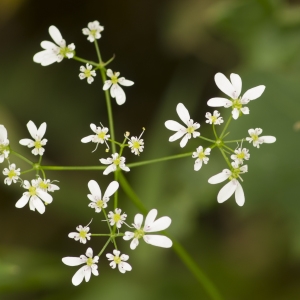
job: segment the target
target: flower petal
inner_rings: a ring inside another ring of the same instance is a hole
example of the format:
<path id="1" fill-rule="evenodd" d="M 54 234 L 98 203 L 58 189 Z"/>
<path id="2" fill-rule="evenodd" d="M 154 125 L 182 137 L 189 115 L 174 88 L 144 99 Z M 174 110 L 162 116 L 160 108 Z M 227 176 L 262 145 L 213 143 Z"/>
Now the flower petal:
<path id="1" fill-rule="evenodd" d="M 53 200 L 52 196 L 46 192 L 40 190 L 36 192 L 37 196 L 41 198 L 41 199 L 47 203 L 51 203 Z"/>
<path id="2" fill-rule="evenodd" d="M 31 197 L 31 200 L 33 205 L 40 214 L 43 214 L 45 211 L 45 206 L 41 200 L 37 197 Z"/>
<path id="3" fill-rule="evenodd" d="M 20 144 L 24 146 L 28 146 L 28 144 L 33 143 L 35 142 L 30 139 L 21 139 L 19 142 Z"/>
<path id="4" fill-rule="evenodd" d="M 130 248 L 133 250 L 138 246 L 139 242 L 140 241 L 136 238 L 135 238 L 131 241 L 130 246 Z"/>
<path id="5" fill-rule="evenodd" d="M 230 79 L 233 86 L 235 90 L 235 95 L 234 99 L 237 99 L 239 96 L 241 92 L 242 86 L 242 82 L 241 77 L 237 74 L 232 73 L 230 76 Z"/>
<path id="6" fill-rule="evenodd" d="M 207 105 L 211 107 L 225 107 L 227 104 L 227 106 L 231 106 L 232 102 L 229 100 L 225 98 L 215 97 L 216 98 L 212 98 L 208 100 Z"/>
<path id="7" fill-rule="evenodd" d="M 97 196 L 100 200 L 101 198 L 101 190 L 98 184 L 95 180 L 90 180 L 88 183 L 88 187 L 90 191 L 93 196 Z"/>
<path id="8" fill-rule="evenodd" d="M 222 203 L 231 197 L 234 192 L 236 191 L 237 185 L 237 180 L 233 179 L 224 186 L 222 188 L 219 192 L 217 197 L 217 201 L 220 203 Z"/>
<path id="9" fill-rule="evenodd" d="M 75 286 L 77 286 L 82 282 L 85 275 L 85 267 L 87 266 L 84 266 L 82 267 L 76 272 L 72 278 L 72 284 Z"/>
<path id="10" fill-rule="evenodd" d="M 180 146 L 181 148 L 185 147 L 189 139 L 189 135 L 187 133 L 182 139 L 180 142 Z"/>
<path id="11" fill-rule="evenodd" d="M 7 138 L 7 132 L 6 128 L 2 125 L 0 125 L 0 143 L 3 143 Z"/>
<path id="12" fill-rule="evenodd" d="M 37 136 L 41 139 L 42 139 L 46 131 L 46 128 L 47 126 L 45 122 L 41 124 L 37 132 Z"/>
<path id="13" fill-rule="evenodd" d="M 165 216 L 158 219 L 154 222 L 153 223 L 146 226 L 146 224 L 145 223 L 144 230 L 146 232 L 155 232 L 164 230 L 170 226 L 171 222 L 171 218 Z"/>
<path id="14" fill-rule="evenodd" d="M 272 136 L 263 136 L 259 138 L 264 142 L 262 143 L 274 143 L 276 141 L 276 137 Z"/>
<path id="15" fill-rule="evenodd" d="M 136 229 L 140 229 L 143 221 L 143 217 L 144 218 L 142 214 L 136 214 L 134 219 L 134 223 L 136 227 Z"/>
<path id="16" fill-rule="evenodd" d="M 243 190 L 241 185 L 237 180 L 237 187 L 235 192 L 235 196 L 236 202 L 239 206 L 243 206 L 245 202 L 245 198 Z"/>
<path id="17" fill-rule="evenodd" d="M 260 97 L 264 91 L 265 90 L 265 86 L 263 85 L 261 85 L 250 89 L 246 91 L 242 98 L 242 100 L 254 100 Z"/>
<path id="18" fill-rule="evenodd" d="M 149 211 L 146 217 L 145 222 L 144 228 L 146 228 L 150 226 L 154 221 L 157 215 L 157 210 L 155 209 L 153 209 Z"/>
<path id="19" fill-rule="evenodd" d="M 131 86 L 135 83 L 133 81 L 127 80 L 123 77 L 122 77 L 118 79 L 118 83 L 124 86 Z"/>
<path id="20" fill-rule="evenodd" d="M 82 138 L 81 141 L 82 143 L 86 143 L 91 142 L 94 136 L 95 135 L 89 135 L 89 136 Z"/>
<path id="21" fill-rule="evenodd" d="M 28 203 L 30 196 L 24 195 L 17 201 L 17 203 L 15 205 L 15 207 L 20 208 L 22 208 Z"/>
<path id="22" fill-rule="evenodd" d="M 37 137 L 37 131 L 38 133 L 36 125 L 30 120 L 27 124 L 27 127 L 30 134 L 35 141 Z"/>
<path id="23" fill-rule="evenodd" d="M 215 175 L 209 178 L 208 181 L 211 184 L 217 184 L 222 182 L 229 178 L 230 174 L 231 176 L 231 171 L 228 169 L 224 169 L 222 172 Z"/>
<path id="24" fill-rule="evenodd" d="M 114 164 L 109 165 L 104 171 L 103 174 L 106 175 L 107 175 L 112 172 L 116 170 L 116 165 Z"/>
<path id="25" fill-rule="evenodd" d="M 216 84 L 221 91 L 233 99 L 234 95 L 235 90 L 232 84 L 231 83 L 224 74 L 220 73 L 217 73 L 214 78 Z"/>
<path id="26" fill-rule="evenodd" d="M 185 127 L 176 121 L 170 120 L 169 120 L 165 122 L 165 127 L 170 130 L 174 131 L 178 131 L 182 129 L 185 129 Z"/>
<path id="27" fill-rule="evenodd" d="M 49 33 L 50 35 L 57 45 L 60 45 L 63 39 L 61 34 L 57 27 L 56 27 L 52 25 L 52 26 L 49 27 Z"/>
<path id="28" fill-rule="evenodd" d="M 106 90 L 110 88 L 112 84 L 112 81 L 110 80 L 106 80 L 103 87 L 103 90 Z"/>
<path id="29" fill-rule="evenodd" d="M 63 259 L 62 257 L 62 262 L 67 265 L 70 266 L 76 266 L 80 265 L 84 263 L 79 257 L 64 257 Z"/>
<path id="30" fill-rule="evenodd" d="M 171 240 L 168 237 L 160 235 L 144 235 L 143 238 L 145 242 L 154 246 L 156 246 L 166 248 L 170 248 L 173 244 Z"/>
<path id="31" fill-rule="evenodd" d="M 177 113 L 179 117 L 183 122 L 184 123 L 187 125 L 187 124 L 190 119 L 190 115 L 188 111 L 185 106 L 181 103 L 179 103 L 176 108 Z"/>
<path id="32" fill-rule="evenodd" d="M 119 183 L 116 181 L 112 181 L 108 186 L 104 194 L 103 198 L 109 197 L 115 193 L 119 187 Z"/>
<path id="33" fill-rule="evenodd" d="M 202 160 L 199 159 L 198 161 L 197 159 L 194 165 L 194 169 L 195 171 L 199 171 L 201 169 L 202 165 Z"/>
<path id="34" fill-rule="evenodd" d="M 84 272 L 85 277 L 85 281 L 87 282 L 90 280 L 91 274 L 91 270 L 92 272 L 91 267 L 86 266 Z"/>

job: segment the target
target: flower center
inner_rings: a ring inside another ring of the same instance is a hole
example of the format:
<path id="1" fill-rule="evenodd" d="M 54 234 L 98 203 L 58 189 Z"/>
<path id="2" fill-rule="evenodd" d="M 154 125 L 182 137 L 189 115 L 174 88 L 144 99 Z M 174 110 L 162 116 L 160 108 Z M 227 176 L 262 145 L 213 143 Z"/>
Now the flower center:
<path id="1" fill-rule="evenodd" d="M 242 159 L 246 158 L 245 157 L 245 153 L 244 152 L 240 152 L 242 153 L 237 154 L 237 158 Z"/>
<path id="2" fill-rule="evenodd" d="M 97 35 L 97 30 L 90 30 L 90 34 L 95 37 L 96 33 Z"/>
<path id="3" fill-rule="evenodd" d="M 257 141 L 259 139 L 258 136 L 259 135 L 254 134 L 252 135 L 251 136 L 251 137 L 253 141 Z"/>
<path id="4" fill-rule="evenodd" d="M 39 187 L 42 189 L 47 189 L 49 185 L 50 184 L 43 182 L 45 181 L 41 181 L 39 184 Z"/>
<path id="5" fill-rule="evenodd" d="M 0 153 L 2 153 L 6 150 L 7 152 L 9 149 L 9 147 L 4 145 L 1 145 L 0 143 Z"/>
<path id="6" fill-rule="evenodd" d="M 42 146 L 41 141 L 35 141 L 34 146 L 35 144 L 35 148 L 39 149 L 43 147 Z"/>
<path id="7" fill-rule="evenodd" d="M 119 264 L 121 262 L 121 258 L 116 256 L 115 255 L 113 259 L 116 264 Z"/>
<path id="8" fill-rule="evenodd" d="M 121 219 L 121 218 L 120 214 L 114 214 L 113 219 L 115 222 L 116 223 L 120 221 Z"/>
<path id="9" fill-rule="evenodd" d="M 133 141 L 133 148 L 138 149 L 140 148 L 140 145 L 139 141 L 135 141 L 134 143 Z"/>
<path id="10" fill-rule="evenodd" d="M 191 126 L 187 128 L 187 133 L 191 133 L 190 134 L 194 132 L 195 130 L 193 126 Z"/>
<path id="11" fill-rule="evenodd" d="M 84 72 L 85 77 L 88 77 L 86 78 L 91 77 L 91 73 L 90 70 L 86 69 Z"/>
<path id="12" fill-rule="evenodd" d="M 233 99 L 232 102 L 232 108 L 237 108 L 239 111 L 242 107 L 242 104 L 240 100 L 241 99 Z"/>
<path id="13" fill-rule="evenodd" d="M 98 135 L 98 139 L 99 138 L 104 140 L 105 138 L 105 132 L 101 131 Z"/>
<path id="14" fill-rule="evenodd" d="M 36 188 L 32 186 L 29 188 L 29 192 L 31 196 L 37 195 L 36 194 Z"/>
<path id="15" fill-rule="evenodd" d="M 118 82 L 118 77 L 114 75 L 111 77 L 111 80 L 113 84 L 117 84 Z"/>
<path id="16" fill-rule="evenodd" d="M 102 200 L 98 200 L 96 203 L 96 205 L 100 208 L 102 208 L 104 202 Z"/>
<path id="17" fill-rule="evenodd" d="M 82 230 L 82 231 L 79 232 L 79 235 L 81 238 L 85 238 L 86 236 L 86 232 Z"/>
<path id="18" fill-rule="evenodd" d="M 206 157 L 204 153 L 205 152 L 200 152 L 198 155 L 199 159 L 201 159 L 201 160 Z"/>
<path id="19" fill-rule="evenodd" d="M 72 50 L 71 50 L 67 47 L 62 47 L 64 48 L 60 48 L 59 53 L 61 55 L 64 57 L 67 57 L 67 54 L 73 52 Z"/>
<path id="20" fill-rule="evenodd" d="M 211 119 L 212 123 L 215 123 L 217 121 L 217 117 L 216 116 L 212 116 Z"/>
<path id="21" fill-rule="evenodd" d="M 115 159 L 113 163 L 117 166 L 118 165 L 120 164 L 120 159 L 118 158 L 116 159 Z"/>
<path id="22" fill-rule="evenodd" d="M 8 174 L 8 177 L 11 178 L 12 178 L 17 175 L 15 172 L 15 170 L 10 170 Z"/>
<path id="23" fill-rule="evenodd" d="M 92 258 L 88 258 L 86 264 L 87 262 L 88 267 L 89 266 L 93 265 L 93 259 Z"/>
<path id="24" fill-rule="evenodd" d="M 240 172 L 240 168 L 236 168 L 232 170 L 232 173 L 230 177 L 229 178 L 230 180 L 235 179 L 237 179 L 239 176 Z"/>
<path id="25" fill-rule="evenodd" d="M 140 230 L 136 230 L 134 233 L 134 238 L 135 238 L 139 239 L 143 237 L 145 233 L 144 233 L 143 229 L 138 229 Z"/>

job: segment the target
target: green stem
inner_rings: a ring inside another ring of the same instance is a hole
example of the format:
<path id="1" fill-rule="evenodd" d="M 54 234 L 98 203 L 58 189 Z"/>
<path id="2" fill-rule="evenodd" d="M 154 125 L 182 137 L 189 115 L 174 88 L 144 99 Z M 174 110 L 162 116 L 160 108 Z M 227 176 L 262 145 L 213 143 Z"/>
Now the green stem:
<path id="1" fill-rule="evenodd" d="M 76 56 L 74 56 L 73 59 L 80 62 L 87 63 L 94 66 L 98 68 L 101 67 L 98 65 L 100 64 L 92 61 L 91 61 L 80 58 Z"/>
<path id="2" fill-rule="evenodd" d="M 12 150 L 10 150 L 10 153 L 15 155 L 28 163 L 28 164 L 33 165 L 34 163 L 26 158 L 20 154 Z"/>
<path id="3" fill-rule="evenodd" d="M 219 148 L 222 154 L 230 169 L 232 168 L 232 165 L 231 165 L 229 160 L 224 152 L 222 148 Z"/>
<path id="4" fill-rule="evenodd" d="M 33 168 L 28 170 L 27 170 L 20 173 L 22 176 L 24 174 L 35 170 L 35 168 Z"/>
<path id="5" fill-rule="evenodd" d="M 229 150 L 234 153 L 234 150 L 227 146 L 223 144 L 223 147 Z"/>
<path id="6" fill-rule="evenodd" d="M 98 256 L 100 257 L 108 245 L 111 240 L 111 236 L 107 241 L 103 248 L 102 249 L 99 253 Z"/>
<path id="7" fill-rule="evenodd" d="M 223 141 L 223 143 L 236 143 L 241 142 L 244 140 L 242 139 L 240 140 L 233 140 L 227 141 Z"/>
<path id="8" fill-rule="evenodd" d="M 200 136 L 197 137 L 204 140 L 205 140 L 212 143 L 215 143 L 215 141 L 204 137 L 200 135 Z"/>
<path id="9" fill-rule="evenodd" d="M 150 160 L 143 161 L 129 164 L 126 166 L 131 167 L 135 167 L 150 164 L 165 161 L 176 159 L 192 156 L 193 151 L 188 153 L 180 154 L 166 157 Z"/>
<path id="10" fill-rule="evenodd" d="M 216 288 L 213 284 L 203 272 L 196 263 L 179 242 L 178 242 L 172 238 L 173 244 L 173 249 L 178 256 L 195 277 L 198 281 L 203 287 L 212 300 L 220 300 L 222 299 L 219 293 Z M 135 193 L 131 187 L 122 173 L 120 173 L 119 181 L 124 191 L 127 195 L 142 213 L 145 214 L 147 213 L 147 209 L 143 205 L 141 201 Z"/>
<path id="11" fill-rule="evenodd" d="M 222 134 L 221 132 L 220 139 L 222 139 L 224 135 L 224 134 L 228 127 L 232 119 L 232 114 L 231 114 L 224 128 L 223 129 Z"/>
<path id="12" fill-rule="evenodd" d="M 46 170 L 59 171 L 75 171 L 73 170 L 82 171 L 101 170 L 107 169 L 106 168 L 106 166 L 40 166 L 40 169 Z"/>
<path id="13" fill-rule="evenodd" d="M 217 141 L 219 139 L 216 132 L 215 127 L 215 126 L 216 125 L 212 124 L 214 134 L 216 138 Z"/>
<path id="14" fill-rule="evenodd" d="M 125 235 L 124 233 L 119 233 L 117 234 L 112 234 L 114 235 L 108 234 L 91 234 L 91 236 L 101 236 L 99 237 L 104 236 L 108 236 L 113 238 L 117 237 L 121 237 Z"/>

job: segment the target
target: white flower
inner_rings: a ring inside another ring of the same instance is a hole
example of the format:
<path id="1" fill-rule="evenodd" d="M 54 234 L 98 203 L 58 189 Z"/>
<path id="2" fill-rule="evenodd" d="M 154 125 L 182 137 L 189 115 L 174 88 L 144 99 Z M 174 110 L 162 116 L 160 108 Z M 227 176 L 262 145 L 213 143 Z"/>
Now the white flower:
<path id="1" fill-rule="evenodd" d="M 143 215 L 139 214 L 135 215 L 133 226 L 136 230 L 133 232 L 126 231 L 123 237 L 124 240 L 128 240 L 133 239 L 131 242 L 130 247 L 133 250 L 138 246 L 140 238 L 143 238 L 146 243 L 156 246 L 166 248 L 170 248 L 172 245 L 172 241 L 168 237 L 160 235 L 149 235 L 148 233 L 160 231 L 164 230 L 169 227 L 171 223 L 171 219 L 166 216 L 160 218 L 155 221 L 157 214 L 157 209 L 152 209 L 146 217 L 144 226 L 142 228 L 143 219 Z"/>
<path id="2" fill-rule="evenodd" d="M 141 151 L 142 153 L 144 148 L 144 142 L 142 138 L 141 140 L 141 137 L 143 134 L 145 130 L 143 127 L 143 130 L 139 137 L 136 137 L 132 136 L 129 140 L 128 144 L 130 149 L 132 150 L 130 151 L 136 155 L 139 155 Z"/>
<path id="3" fill-rule="evenodd" d="M 87 63 L 86 65 L 86 69 L 84 66 L 80 66 L 80 71 L 83 72 L 79 74 L 79 77 L 82 81 L 82 79 L 87 78 L 87 81 L 90 85 L 94 80 L 93 75 L 95 78 L 96 74 L 96 71 L 91 69 L 93 68 L 92 65 L 91 65 Z"/>
<path id="4" fill-rule="evenodd" d="M 107 207 L 107 202 L 109 201 L 109 197 L 113 195 L 117 190 L 119 187 L 119 183 L 116 181 L 112 181 L 108 186 L 102 198 L 102 195 L 101 190 L 98 184 L 95 180 L 90 180 L 88 183 L 88 187 L 90 191 L 91 194 L 86 195 L 92 203 L 91 202 L 88 206 L 95 209 L 96 214 L 97 213 L 101 212 L 101 209 Z"/>
<path id="5" fill-rule="evenodd" d="M 231 159 L 235 161 L 235 163 L 239 164 L 243 164 L 243 160 L 249 160 L 250 157 L 249 150 L 245 148 L 241 149 L 243 148 L 239 148 L 234 151 L 236 153 L 231 155 Z"/>
<path id="6" fill-rule="evenodd" d="M 246 141 L 249 141 L 249 143 L 253 142 L 253 146 L 259 148 L 260 146 L 260 144 L 267 143 L 274 143 L 276 140 L 277 139 L 273 136 L 266 136 L 258 137 L 262 132 L 263 130 L 260 128 L 256 128 L 255 130 L 253 129 L 249 129 L 248 132 L 250 136 L 251 137 L 246 137 Z"/>
<path id="7" fill-rule="evenodd" d="M 195 138 L 201 135 L 199 134 L 201 133 L 194 131 L 200 127 L 200 124 L 196 122 L 194 123 L 192 119 L 190 119 L 190 115 L 188 111 L 185 106 L 181 103 L 179 103 L 176 108 L 177 113 L 179 117 L 187 127 L 187 128 L 182 125 L 176 121 L 170 120 L 166 121 L 165 124 L 166 128 L 173 131 L 178 131 L 168 139 L 170 140 L 168 141 L 172 142 L 184 136 L 181 141 L 179 145 L 183 148 L 186 145 L 188 141 L 192 136 Z"/>
<path id="8" fill-rule="evenodd" d="M 51 183 L 50 179 L 45 179 L 43 180 L 42 178 L 38 178 L 37 180 L 38 182 L 38 186 L 42 191 L 47 192 L 53 192 L 60 189 L 58 186 L 52 183 Z"/>
<path id="9" fill-rule="evenodd" d="M 103 159 L 99 159 L 102 164 L 110 165 L 104 170 L 103 174 L 106 175 L 107 175 L 112 172 L 117 170 L 117 166 L 118 166 L 123 170 L 127 172 L 131 171 L 130 170 L 125 164 L 125 157 L 119 157 L 119 154 L 117 153 L 113 154 L 112 153 L 112 158 Z"/>
<path id="10" fill-rule="evenodd" d="M 91 239 L 91 233 L 89 233 L 87 232 L 91 229 L 88 227 L 91 222 L 86 226 L 84 227 L 80 225 L 76 227 L 76 230 L 79 232 L 73 232 L 69 233 L 68 237 L 74 239 L 76 241 L 80 240 L 79 241 L 79 242 L 85 244 L 87 241 Z"/>
<path id="11" fill-rule="evenodd" d="M 55 43 L 49 41 L 45 41 L 41 42 L 41 47 L 46 50 L 44 50 L 39 52 L 34 55 L 33 60 L 34 62 L 39 63 L 43 66 L 47 66 L 55 62 L 60 62 L 66 57 L 70 59 L 74 56 L 74 52 L 75 46 L 73 43 L 66 46 L 66 42 L 62 37 L 60 31 L 53 25 L 49 27 L 49 33 L 52 38 L 56 44 L 53 44 Z"/>
<path id="12" fill-rule="evenodd" d="M 196 149 L 196 152 L 193 152 L 192 157 L 194 158 L 198 157 L 197 158 L 194 165 L 194 169 L 195 171 L 199 171 L 200 170 L 202 166 L 202 162 L 207 165 L 209 158 L 205 156 L 208 155 L 210 155 L 211 149 L 212 148 L 206 148 L 203 152 L 203 148 L 204 147 L 200 146 Z"/>
<path id="13" fill-rule="evenodd" d="M 118 268 L 121 273 L 125 273 L 127 271 L 131 271 L 132 269 L 131 265 L 130 264 L 126 262 L 129 258 L 129 256 L 125 254 L 120 255 L 121 252 L 115 249 L 114 251 L 113 249 L 113 254 L 107 253 L 106 256 L 107 257 L 110 262 L 111 260 L 110 266 L 114 269 L 115 269 L 117 264 L 118 266 Z"/>
<path id="14" fill-rule="evenodd" d="M 116 101 L 118 105 L 120 105 L 124 104 L 126 100 L 126 96 L 123 90 L 118 84 L 118 83 L 124 86 L 130 86 L 134 84 L 134 82 L 133 81 L 127 80 L 123 77 L 119 78 L 117 77 L 121 74 L 118 72 L 113 73 L 111 69 L 107 69 L 107 75 L 111 78 L 110 80 L 106 80 L 103 87 L 103 90 L 108 90 L 110 87 L 110 93 L 112 98 L 116 98 Z"/>
<path id="15" fill-rule="evenodd" d="M 70 266 L 77 266 L 82 264 L 86 264 L 78 270 L 74 275 L 72 278 L 72 284 L 76 286 L 80 284 L 83 281 L 84 277 L 87 283 L 90 279 L 92 272 L 94 276 L 98 276 L 99 275 L 98 270 L 98 266 L 95 264 L 98 263 L 99 257 L 97 256 L 96 255 L 93 259 L 93 250 L 89 247 L 86 252 L 86 255 L 82 255 L 79 257 L 66 257 L 62 258 L 62 262 L 67 265 Z"/>
<path id="16" fill-rule="evenodd" d="M 10 152 L 9 147 L 9 140 L 7 138 L 7 132 L 6 128 L 2 125 L 0 125 L 0 163 L 2 163 L 3 162 L 5 158 L 7 158 Z"/>
<path id="17" fill-rule="evenodd" d="M 43 139 L 43 137 L 46 131 L 46 124 L 45 122 L 40 125 L 39 129 L 37 129 L 36 125 L 31 121 L 27 122 L 27 127 L 30 134 L 34 140 L 28 139 L 21 139 L 19 142 L 21 145 L 26 146 L 29 148 L 35 147 L 34 148 L 31 152 L 35 155 L 43 155 L 43 154 L 45 150 L 42 146 L 46 145 L 47 141 L 47 139 Z"/>
<path id="18" fill-rule="evenodd" d="M 241 180 L 240 174 L 242 174 L 248 171 L 248 167 L 249 166 L 245 165 L 241 167 L 236 163 L 234 162 L 232 163 L 233 169 L 230 171 L 229 169 L 225 169 L 220 173 L 209 178 L 208 182 L 211 184 L 216 184 L 224 181 L 227 179 L 231 180 L 219 191 L 217 198 L 218 203 L 222 203 L 229 199 L 235 191 L 235 198 L 236 202 L 239 206 L 243 206 L 245 201 L 245 198 L 243 190 L 241 185 L 238 180 L 239 177 Z"/>
<path id="19" fill-rule="evenodd" d="M 42 215 L 45 211 L 45 206 L 41 199 L 47 204 L 51 203 L 53 199 L 51 195 L 39 188 L 38 184 L 38 180 L 32 180 L 30 185 L 29 181 L 25 180 L 23 186 L 26 189 L 28 189 L 28 192 L 24 192 L 22 197 L 18 200 L 15 206 L 18 208 L 21 208 L 25 206 L 28 202 L 29 200 L 29 204 L 30 210 L 36 211 L 34 210 L 36 209 Z"/>
<path id="20" fill-rule="evenodd" d="M 97 149 L 99 143 L 101 144 L 105 143 L 109 150 L 109 147 L 106 141 L 107 141 L 110 136 L 111 135 L 107 134 L 108 130 L 108 128 L 103 126 L 100 122 L 102 128 L 100 127 L 96 127 L 96 125 L 92 123 L 91 122 L 90 127 L 95 134 L 96 132 L 96 135 L 90 135 L 83 138 L 81 140 L 82 143 L 86 143 L 90 142 L 97 143 L 97 145 L 94 151 Z"/>
<path id="21" fill-rule="evenodd" d="M 224 122 L 222 117 L 220 117 L 220 113 L 216 110 L 214 110 L 213 115 L 209 112 L 207 112 L 205 116 L 208 120 L 206 120 L 206 123 L 220 125 Z"/>
<path id="22" fill-rule="evenodd" d="M 241 92 L 242 86 L 242 81 L 239 75 L 232 73 L 230 76 L 230 82 L 223 73 L 217 73 L 215 76 L 215 82 L 219 89 L 223 92 L 230 97 L 230 100 L 223 98 L 212 98 L 208 100 L 207 105 L 213 107 L 232 107 L 232 115 L 234 119 L 237 119 L 241 113 L 245 114 L 249 114 L 249 110 L 248 107 L 242 107 L 251 101 L 256 99 L 260 97 L 265 90 L 265 86 L 261 85 L 250 89 L 246 91 L 242 97 L 239 97 Z"/>
<path id="23" fill-rule="evenodd" d="M 123 213 L 121 216 L 121 209 L 117 208 L 115 209 L 115 213 L 111 211 L 109 212 L 108 217 L 111 226 L 116 225 L 117 228 L 121 228 L 122 225 L 126 219 L 127 215 L 128 214 Z"/>
<path id="24" fill-rule="evenodd" d="M 12 181 L 14 183 L 16 183 L 20 175 L 20 168 L 16 169 L 16 165 L 15 164 L 11 164 L 10 166 L 9 164 L 9 168 L 10 169 L 6 168 L 3 170 L 3 174 L 7 176 L 8 177 L 4 179 L 4 183 L 8 185 L 11 185 Z"/>
<path id="25" fill-rule="evenodd" d="M 101 24 L 97 21 L 93 21 L 95 22 L 89 22 L 88 24 L 88 28 L 83 28 L 82 31 L 84 35 L 88 35 L 87 39 L 91 42 L 94 42 L 96 38 L 97 39 L 100 39 L 101 36 L 100 31 L 101 33 L 104 29 L 104 27 L 100 25 Z"/>

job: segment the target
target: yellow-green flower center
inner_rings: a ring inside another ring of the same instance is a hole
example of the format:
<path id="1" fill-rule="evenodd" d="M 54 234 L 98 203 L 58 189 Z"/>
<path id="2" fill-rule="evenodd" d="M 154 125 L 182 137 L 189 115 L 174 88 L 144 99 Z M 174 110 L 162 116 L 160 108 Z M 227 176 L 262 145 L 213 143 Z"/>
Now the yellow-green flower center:
<path id="1" fill-rule="evenodd" d="M 91 266 L 93 263 L 93 259 L 92 258 L 88 258 L 86 263 L 87 263 L 88 266 Z"/>
<path id="2" fill-rule="evenodd" d="M 118 82 L 118 77 L 114 75 L 111 77 L 111 80 L 113 84 L 117 84 Z"/>
<path id="3" fill-rule="evenodd" d="M 105 132 L 101 131 L 102 132 L 98 133 L 98 138 L 103 139 L 104 141 L 105 138 L 105 134 L 106 136 Z"/>
<path id="4" fill-rule="evenodd" d="M 237 108 L 239 111 L 242 107 L 242 104 L 240 100 L 241 99 L 235 99 L 233 100 L 232 101 L 232 108 Z"/>
<path id="5" fill-rule="evenodd" d="M 192 133 L 195 131 L 194 127 L 191 126 L 187 128 L 187 132 L 191 134 Z"/>
<path id="6" fill-rule="evenodd" d="M 140 230 L 136 230 L 134 233 L 134 238 L 135 238 L 139 239 L 143 237 L 145 233 L 144 233 L 143 229 L 138 229 Z"/>
<path id="7" fill-rule="evenodd" d="M 120 158 L 118 158 L 114 160 L 114 163 L 117 167 L 120 163 Z"/>
<path id="8" fill-rule="evenodd" d="M 133 144 L 133 148 L 138 149 L 140 148 L 140 144 L 139 141 L 134 141 L 136 142 L 133 142 L 132 146 Z"/>
<path id="9" fill-rule="evenodd" d="M 121 218 L 120 214 L 114 214 L 113 219 L 115 222 L 116 223 L 121 220 Z"/>
<path id="10" fill-rule="evenodd" d="M 97 30 L 90 30 L 90 34 L 94 36 L 95 37 L 97 33 Z"/>
<path id="11" fill-rule="evenodd" d="M 105 203 L 101 200 L 98 200 L 96 203 L 99 208 L 102 208 L 103 207 L 103 203 Z"/>
<path id="12" fill-rule="evenodd" d="M 67 47 L 63 47 L 65 48 L 60 48 L 59 54 L 63 56 L 63 57 L 67 57 L 67 55 L 65 54 L 69 53 L 74 52 Z"/>
<path id="13" fill-rule="evenodd" d="M 229 178 L 230 180 L 235 179 L 237 179 L 239 176 L 240 172 L 240 168 L 235 168 L 237 169 L 233 169 L 232 172 L 231 176 Z"/>
<path id="14" fill-rule="evenodd" d="M 258 136 L 259 135 L 254 134 L 252 135 L 251 136 L 251 137 L 253 141 L 257 141 L 259 139 Z"/>
<path id="15" fill-rule="evenodd" d="M 115 255 L 113 259 L 116 264 L 119 264 L 121 262 L 121 258 L 116 256 Z"/>
<path id="16" fill-rule="evenodd" d="M 216 116 L 212 116 L 211 119 L 211 120 L 213 124 L 217 121 L 217 117 Z"/>
<path id="17" fill-rule="evenodd" d="M 82 231 L 79 232 L 79 235 L 81 238 L 85 238 L 86 236 L 86 232 L 82 230 Z"/>
<path id="18" fill-rule="evenodd" d="M 10 178 L 14 178 L 12 177 L 16 176 L 15 170 L 10 170 L 7 176 Z"/>
<path id="19" fill-rule="evenodd" d="M 244 159 L 245 155 L 245 154 L 246 153 L 242 152 L 238 154 L 237 153 L 237 158 L 242 159 Z"/>
<path id="20" fill-rule="evenodd" d="M 0 144 L 0 154 L 4 152 L 5 150 L 8 151 L 9 150 L 9 146 L 5 146 Z"/>
<path id="21" fill-rule="evenodd" d="M 35 144 L 35 148 L 40 149 L 42 146 L 41 141 L 35 141 L 34 146 Z"/>
<path id="22" fill-rule="evenodd" d="M 49 185 L 50 184 L 43 182 L 45 181 L 41 181 L 39 184 L 39 187 L 42 189 L 47 189 Z"/>
<path id="23" fill-rule="evenodd" d="M 36 194 L 36 188 L 32 186 L 29 188 L 29 192 L 31 196 L 37 195 Z"/>
<path id="24" fill-rule="evenodd" d="M 88 77 L 86 78 L 91 77 L 91 73 L 89 69 L 86 69 L 84 72 L 85 77 Z"/>
<path id="25" fill-rule="evenodd" d="M 205 152 L 200 152 L 198 155 L 199 159 L 201 159 L 201 160 L 206 157 L 204 153 Z"/>

